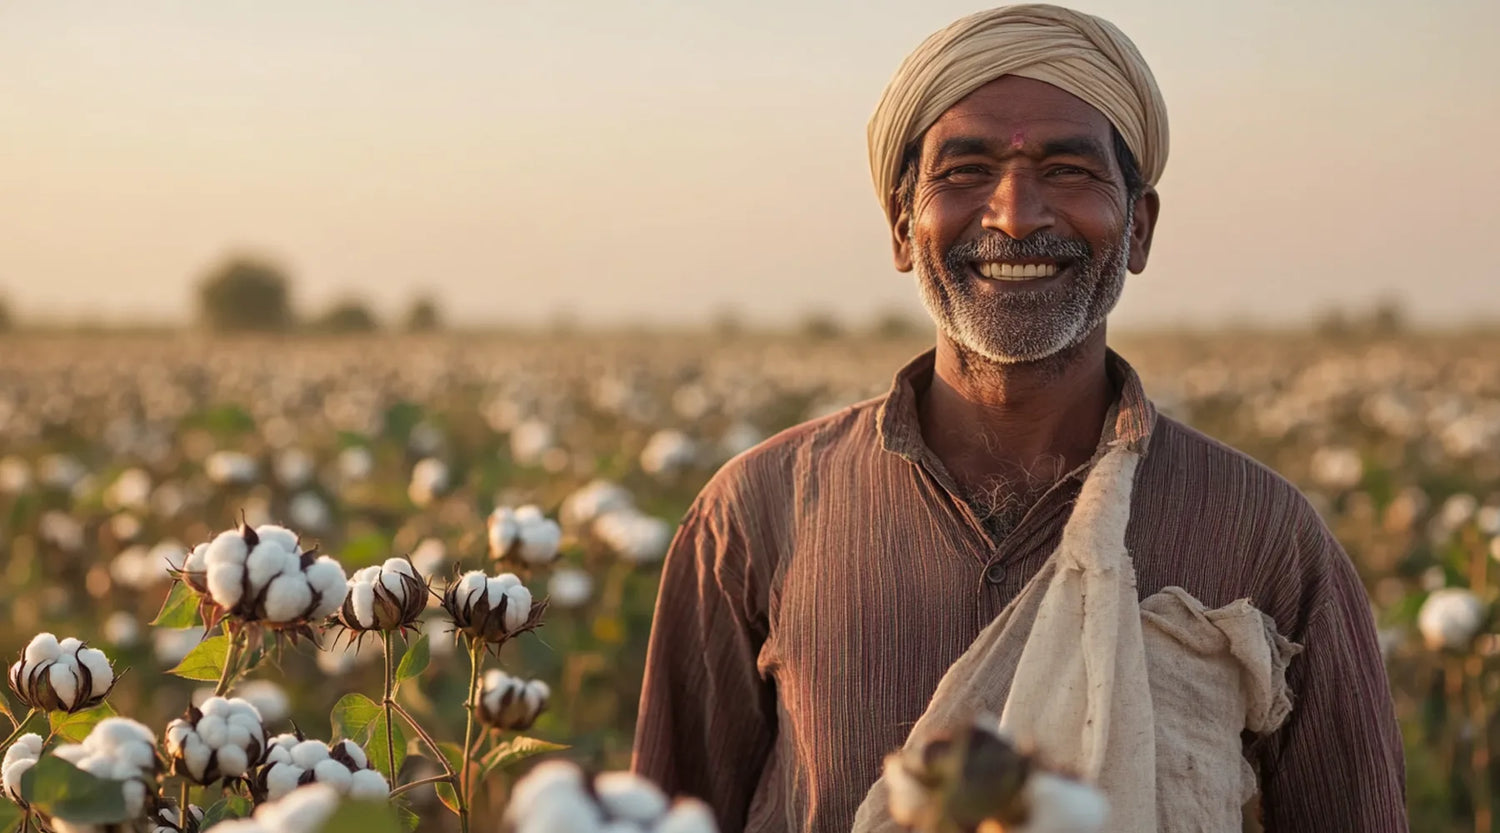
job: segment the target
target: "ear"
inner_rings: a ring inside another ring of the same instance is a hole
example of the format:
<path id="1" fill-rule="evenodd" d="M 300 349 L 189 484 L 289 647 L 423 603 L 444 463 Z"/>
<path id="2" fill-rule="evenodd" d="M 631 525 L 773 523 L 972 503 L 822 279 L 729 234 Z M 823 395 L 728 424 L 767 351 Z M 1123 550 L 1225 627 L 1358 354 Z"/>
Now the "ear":
<path id="1" fill-rule="evenodd" d="M 902 205 L 898 195 L 893 194 L 889 201 L 891 213 L 895 218 L 891 225 L 894 265 L 897 270 L 904 273 L 912 271 L 913 263 L 911 248 L 910 229 L 911 217 Z"/>
<path id="2" fill-rule="evenodd" d="M 1128 268 L 1131 273 L 1136 274 L 1143 272 L 1146 267 L 1155 227 L 1159 216 L 1160 200 L 1153 186 L 1146 186 L 1140 196 L 1136 199 L 1130 233 L 1130 250 Z"/>

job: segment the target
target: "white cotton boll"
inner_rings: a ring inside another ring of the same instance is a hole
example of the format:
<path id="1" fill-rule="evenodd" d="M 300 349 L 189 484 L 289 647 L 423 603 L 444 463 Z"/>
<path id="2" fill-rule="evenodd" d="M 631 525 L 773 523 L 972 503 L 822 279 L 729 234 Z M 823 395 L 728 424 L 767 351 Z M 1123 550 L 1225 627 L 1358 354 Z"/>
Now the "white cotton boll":
<path id="1" fill-rule="evenodd" d="M 254 819 L 263 830 L 278 833 L 314 833 L 321 828 L 338 807 L 339 795 L 334 789 L 325 785 L 312 784 L 294 791 L 279 801 L 263 805 L 255 811 Z M 214 831 L 225 829 L 215 825 Z"/>
<path id="2" fill-rule="evenodd" d="M 100 697 L 108 692 L 113 682 L 113 673 L 107 657 L 101 650 L 90 648 L 85 648 L 78 651 L 76 656 L 79 663 L 88 670 L 92 678 L 92 687 L 88 697 Z"/>
<path id="3" fill-rule="evenodd" d="M 352 446 L 340 452 L 337 462 L 340 475 L 347 481 L 361 481 L 369 477 L 373 471 L 375 462 L 373 454 L 366 448 L 358 446 Z"/>
<path id="4" fill-rule="evenodd" d="M 224 746 L 228 740 L 228 726 L 224 718 L 216 715 L 206 715 L 197 722 L 196 729 L 199 735 L 210 747 L 217 748 Z"/>
<path id="5" fill-rule="evenodd" d="M 183 745 L 182 752 L 182 757 L 194 779 L 201 781 L 205 776 L 213 750 L 196 735 L 189 735 Z"/>
<path id="6" fill-rule="evenodd" d="M 564 499 L 559 511 L 561 522 L 570 528 L 580 528 L 589 524 L 599 517 L 610 512 L 634 508 L 634 504 L 630 493 L 623 487 L 610 481 L 599 479 L 589 483 Z"/>
<path id="7" fill-rule="evenodd" d="M 306 579 L 300 574 L 278 576 L 271 584 L 265 596 L 265 617 L 272 622 L 290 622 L 301 618 L 309 609 L 313 601 L 312 591 Z"/>
<path id="8" fill-rule="evenodd" d="M 244 775 L 250 765 L 247 751 L 241 746 L 225 746 L 218 749 L 218 756 L 217 760 L 220 771 L 227 777 L 239 777 Z"/>
<path id="9" fill-rule="evenodd" d="M 617 820 L 615 821 L 607 821 L 598 829 L 598 833 L 641 833 L 643 827 L 630 822 Z"/>
<path id="10" fill-rule="evenodd" d="M 372 769 L 362 769 L 352 774 L 350 781 L 348 794 L 352 798 L 360 800 L 380 800 L 388 797 L 390 790 L 388 783 L 380 772 Z"/>
<path id="11" fill-rule="evenodd" d="M 540 518 L 521 526 L 520 533 L 520 547 L 519 554 L 522 560 L 530 564 L 546 564 L 555 560 L 559 552 L 559 546 L 561 539 L 561 531 L 557 522 L 544 518 Z"/>
<path id="12" fill-rule="evenodd" d="M 210 568 L 216 564 L 231 564 L 242 566 L 249 554 L 249 548 L 240 531 L 236 530 L 228 530 L 218 534 L 207 546 L 204 557 L 205 565 Z"/>
<path id="13" fill-rule="evenodd" d="M 53 749 L 52 754 L 81 768 L 86 759 L 91 755 L 90 751 L 81 744 L 62 744 Z"/>
<path id="14" fill-rule="evenodd" d="M 655 833 L 717 833 L 717 824 L 711 808 L 703 801 L 693 798 L 679 798 L 673 805 L 667 814 L 656 826 Z"/>
<path id="15" fill-rule="evenodd" d="M 270 680 L 251 680 L 237 687 L 238 697 L 250 705 L 260 722 L 265 725 L 278 723 L 288 716 L 290 707 L 289 698 L 281 686 Z M 260 727 L 256 727 L 257 732 L 263 731 Z"/>
<path id="16" fill-rule="evenodd" d="M 80 680 L 76 667 L 69 659 L 65 658 L 57 661 L 48 668 L 48 678 L 52 688 L 65 708 L 70 708 L 80 702 L 79 693 Z"/>
<path id="17" fill-rule="evenodd" d="M 1484 606 L 1474 593 L 1464 588 L 1445 588 L 1432 592 L 1422 606 L 1418 616 L 1418 626 L 1428 647 L 1433 650 L 1463 650 L 1468 647 L 1483 624 Z"/>
<path id="18" fill-rule="evenodd" d="M 82 647 L 83 643 L 75 637 L 69 637 L 59 641 L 59 650 L 60 654 L 76 659 L 76 654 Z"/>
<path id="19" fill-rule="evenodd" d="M 488 539 L 491 556 L 497 558 L 507 553 L 515 541 L 520 531 L 520 526 L 515 517 L 515 513 L 508 507 L 498 507 L 490 515 L 487 522 Z"/>
<path id="20" fill-rule="evenodd" d="M 407 559 L 396 557 L 392 557 L 387 559 L 379 569 L 380 573 L 386 575 L 393 573 L 409 576 L 415 578 L 417 575 L 412 564 Z"/>
<path id="21" fill-rule="evenodd" d="M 377 566 L 372 566 L 358 569 L 350 578 L 350 582 L 363 582 L 369 584 L 373 584 L 378 578 L 381 573 L 381 568 Z"/>
<path id="22" fill-rule="evenodd" d="M 210 594 L 215 603 L 225 608 L 232 608 L 240 602 L 243 596 L 244 569 L 241 565 L 230 562 L 210 563 L 207 575 L 207 583 Z"/>
<path id="23" fill-rule="evenodd" d="M 312 769 L 319 763 L 329 759 L 329 748 L 321 741 L 309 739 L 298 743 L 290 749 L 292 763 L 305 770 Z"/>
<path id="24" fill-rule="evenodd" d="M 530 610 L 532 602 L 532 596 L 529 590 L 523 586 L 517 585 L 506 589 L 505 594 L 508 600 L 504 617 L 504 626 L 507 632 L 513 632 L 523 627 L 530 618 Z"/>
<path id="25" fill-rule="evenodd" d="M 275 524 L 263 524 L 255 527 L 255 532 L 259 539 L 261 544 L 274 544 L 283 550 L 295 553 L 299 548 L 299 537 L 295 532 L 283 526 Z"/>
<path id="26" fill-rule="evenodd" d="M 406 597 L 406 587 L 403 576 L 409 576 L 409 573 L 393 571 L 387 571 L 382 573 L 379 580 L 381 584 L 395 599 L 404 601 Z"/>
<path id="27" fill-rule="evenodd" d="M 541 798 L 558 791 L 583 794 L 583 774 L 577 766 L 566 761 L 554 760 L 544 762 L 536 766 L 517 782 L 512 792 L 509 810 L 519 817 L 525 817 L 535 810 Z"/>
<path id="28" fill-rule="evenodd" d="M 277 576 L 283 573 L 287 565 L 289 552 L 278 544 L 264 540 L 249 553 L 245 567 L 251 586 L 258 589 L 266 586 Z"/>
<path id="29" fill-rule="evenodd" d="M 193 548 L 188 554 L 184 563 L 183 569 L 188 572 L 200 573 L 206 572 L 207 566 L 206 557 L 209 550 L 209 543 L 200 543 Z"/>
<path id="30" fill-rule="evenodd" d="M 0 791 L 8 794 L 13 798 L 19 799 L 21 780 L 25 773 L 31 769 L 39 759 L 44 744 L 41 735 L 29 733 L 20 737 L 6 750 L 3 760 L 0 764 Z"/>
<path id="31" fill-rule="evenodd" d="M 347 595 L 347 580 L 345 572 L 338 561 L 329 556 L 321 556 L 303 572 L 309 585 L 318 596 L 318 601 L 309 617 L 313 619 L 322 619 L 331 615 L 341 607 Z"/>
<path id="32" fill-rule="evenodd" d="M 278 763 L 273 765 L 267 773 L 266 780 L 267 793 L 270 800 L 275 800 L 291 792 L 297 788 L 302 774 L 305 770 L 290 763 Z"/>
<path id="33" fill-rule="evenodd" d="M 352 741 L 346 739 L 340 742 L 337 746 L 341 746 L 343 751 L 354 763 L 356 767 L 361 768 L 367 767 L 369 763 L 367 756 L 363 748 Z"/>
<path id="34" fill-rule="evenodd" d="M 146 794 L 146 785 L 137 780 L 127 780 L 123 785 L 123 792 L 128 816 L 134 818 L 143 813 Z"/>
<path id="35" fill-rule="evenodd" d="M 556 571 L 550 578 L 548 584 L 548 594 L 552 604 L 564 609 L 576 608 L 587 602 L 593 590 L 593 579 L 586 571 L 576 568 L 563 568 Z"/>
<path id="36" fill-rule="evenodd" d="M 475 570 L 466 572 L 459 578 L 457 594 L 465 605 L 474 604 L 487 593 L 488 580 L 484 572 Z"/>
<path id="37" fill-rule="evenodd" d="M 317 531 L 327 531 L 333 523 L 333 515 L 326 502 L 315 492 L 300 492 L 290 499 L 287 510 L 288 517 L 301 528 Z"/>
<path id="38" fill-rule="evenodd" d="M 351 772 L 344 764 L 331 759 L 319 762 L 313 769 L 314 775 L 318 782 L 332 786 L 342 794 L 347 792 L 350 784 Z"/>
<path id="39" fill-rule="evenodd" d="M 375 625 L 375 613 L 374 609 L 375 593 L 373 586 L 366 581 L 356 581 L 350 585 L 349 590 L 348 600 L 352 607 L 355 619 L 360 626 L 370 628 Z"/>
<path id="40" fill-rule="evenodd" d="M 518 782 L 505 816 L 515 827 L 515 833 L 597 833 L 603 819 L 598 805 L 584 792 L 581 774 L 573 765 L 558 761 L 539 765 Z"/>
<path id="41" fill-rule="evenodd" d="M 642 776 L 628 772 L 606 772 L 595 777 L 594 786 L 600 803 L 609 815 L 642 824 L 650 824 L 667 810 L 667 799 L 654 784 Z"/>
<path id="42" fill-rule="evenodd" d="M 1025 826 L 1019 829 L 1025 833 L 1098 833 L 1104 829 L 1108 813 L 1108 805 L 1104 796 L 1096 789 L 1085 784 L 1038 771 L 1029 779 L 1024 789 L 1030 811 Z"/>
<path id="43" fill-rule="evenodd" d="M 291 763 L 291 750 L 300 742 L 296 735 L 291 733 L 283 733 L 272 737 L 268 743 L 266 759 L 268 763 Z"/>
<path id="44" fill-rule="evenodd" d="M 24 658 L 26 662 L 32 664 L 56 660 L 61 654 L 59 643 L 55 635 L 49 632 L 43 632 L 34 636 L 25 649 Z"/>

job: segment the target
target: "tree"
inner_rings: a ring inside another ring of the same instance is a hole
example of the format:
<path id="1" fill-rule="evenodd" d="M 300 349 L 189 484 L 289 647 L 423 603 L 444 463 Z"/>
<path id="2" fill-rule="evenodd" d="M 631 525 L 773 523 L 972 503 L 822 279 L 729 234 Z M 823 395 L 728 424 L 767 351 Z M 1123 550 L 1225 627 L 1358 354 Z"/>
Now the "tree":
<path id="1" fill-rule="evenodd" d="M 4 297 L 0 295 L 0 333 L 6 332 L 14 327 L 14 320 L 9 305 Z"/>
<path id="2" fill-rule="evenodd" d="M 366 304 L 358 299 L 346 299 L 337 302 L 314 321 L 312 326 L 315 331 L 335 333 L 357 333 L 372 332 L 379 329 L 379 322 Z"/>
<path id="3" fill-rule="evenodd" d="M 200 316 L 203 323 L 214 330 L 230 332 L 263 331 L 286 331 L 293 324 L 288 277 L 277 267 L 266 261 L 247 256 L 233 256 L 209 272 L 199 283 Z"/>
<path id="4" fill-rule="evenodd" d="M 405 318 L 405 329 L 411 332 L 433 332 L 441 329 L 442 325 L 441 315 L 435 299 L 428 295 L 424 295 L 414 300 L 409 308 Z"/>

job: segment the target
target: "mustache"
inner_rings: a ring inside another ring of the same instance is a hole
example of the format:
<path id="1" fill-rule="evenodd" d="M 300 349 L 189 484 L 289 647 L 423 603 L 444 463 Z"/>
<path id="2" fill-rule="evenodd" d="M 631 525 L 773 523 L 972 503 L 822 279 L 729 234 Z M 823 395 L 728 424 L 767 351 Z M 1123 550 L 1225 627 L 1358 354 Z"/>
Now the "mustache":
<path id="1" fill-rule="evenodd" d="M 1031 259 L 1075 260 L 1088 261 L 1093 255 L 1092 247 L 1085 241 L 1066 238 L 1044 232 L 1037 232 L 1019 241 L 1001 233 L 953 244 L 944 255 L 945 264 L 951 271 L 976 261 L 1001 261 Z"/>

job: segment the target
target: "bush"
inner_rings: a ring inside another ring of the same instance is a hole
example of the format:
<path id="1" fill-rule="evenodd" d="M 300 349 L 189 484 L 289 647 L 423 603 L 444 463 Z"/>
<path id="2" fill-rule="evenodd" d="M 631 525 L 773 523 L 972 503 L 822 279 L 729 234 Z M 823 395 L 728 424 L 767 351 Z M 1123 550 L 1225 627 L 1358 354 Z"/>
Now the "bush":
<path id="1" fill-rule="evenodd" d="M 0 296 L 0 332 L 5 332 L 14 328 L 14 321 L 9 306 L 4 298 Z"/>
<path id="2" fill-rule="evenodd" d="M 313 331 L 336 333 L 364 333 L 376 331 L 380 328 L 377 318 L 363 301 L 348 299 L 336 303 L 313 322 L 312 327 Z"/>
<path id="3" fill-rule="evenodd" d="M 410 332 L 435 332 L 442 328 L 441 316 L 436 301 L 430 296 L 422 296 L 413 301 L 405 317 L 405 329 Z"/>
<path id="4" fill-rule="evenodd" d="M 279 268 L 265 261 L 246 256 L 234 256 L 210 271 L 199 284 L 199 310 L 202 323 L 213 330 L 235 332 L 275 332 L 288 330 L 293 322 L 289 296 L 289 280 Z"/>

